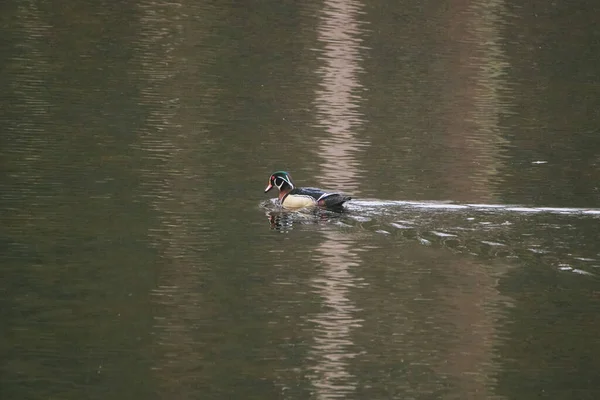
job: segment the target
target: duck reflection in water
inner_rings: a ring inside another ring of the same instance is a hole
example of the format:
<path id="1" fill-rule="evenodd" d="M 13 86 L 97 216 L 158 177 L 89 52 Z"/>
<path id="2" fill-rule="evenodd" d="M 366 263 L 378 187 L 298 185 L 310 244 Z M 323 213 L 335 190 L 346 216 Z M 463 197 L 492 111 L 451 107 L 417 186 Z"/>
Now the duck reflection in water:
<path id="1" fill-rule="evenodd" d="M 294 224 L 307 225 L 340 224 L 345 225 L 342 221 L 346 213 L 345 211 L 335 211 L 317 208 L 311 209 L 304 209 L 301 211 L 290 211 L 282 209 L 276 210 L 271 210 L 266 213 L 271 229 L 285 232 L 291 230 Z"/>

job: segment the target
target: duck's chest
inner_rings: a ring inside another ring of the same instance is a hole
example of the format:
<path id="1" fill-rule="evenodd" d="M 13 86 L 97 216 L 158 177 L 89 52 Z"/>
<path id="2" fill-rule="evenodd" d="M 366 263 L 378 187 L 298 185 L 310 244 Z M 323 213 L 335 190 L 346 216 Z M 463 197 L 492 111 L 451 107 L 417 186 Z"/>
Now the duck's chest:
<path id="1" fill-rule="evenodd" d="M 297 208 L 301 208 L 313 206 L 316 204 L 316 200 L 312 196 L 308 195 L 296 194 L 289 194 L 282 199 L 282 206 L 285 208 L 293 209 Z"/>

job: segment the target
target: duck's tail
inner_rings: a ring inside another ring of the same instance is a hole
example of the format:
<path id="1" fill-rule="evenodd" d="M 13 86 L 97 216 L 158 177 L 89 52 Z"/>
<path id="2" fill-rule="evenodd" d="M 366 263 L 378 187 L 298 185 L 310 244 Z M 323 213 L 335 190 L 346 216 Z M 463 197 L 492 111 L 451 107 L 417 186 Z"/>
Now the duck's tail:
<path id="1" fill-rule="evenodd" d="M 330 209 L 341 209 L 344 203 L 352 199 L 350 198 L 352 197 L 344 195 L 335 193 L 336 194 L 331 194 L 319 200 L 318 205 Z"/>

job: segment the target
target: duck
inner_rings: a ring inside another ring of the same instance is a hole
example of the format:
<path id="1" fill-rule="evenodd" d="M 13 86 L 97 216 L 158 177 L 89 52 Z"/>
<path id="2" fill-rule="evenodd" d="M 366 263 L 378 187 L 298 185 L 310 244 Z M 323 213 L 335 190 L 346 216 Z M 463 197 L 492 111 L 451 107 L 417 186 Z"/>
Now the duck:
<path id="1" fill-rule="evenodd" d="M 275 187 L 279 190 L 278 201 L 283 208 L 292 210 L 310 207 L 317 207 L 335 210 L 341 210 L 345 202 L 351 200 L 351 197 L 340 193 L 326 191 L 321 189 L 309 187 L 296 187 L 289 173 L 284 171 L 277 171 L 270 176 L 268 184 L 265 190 L 265 194 Z"/>

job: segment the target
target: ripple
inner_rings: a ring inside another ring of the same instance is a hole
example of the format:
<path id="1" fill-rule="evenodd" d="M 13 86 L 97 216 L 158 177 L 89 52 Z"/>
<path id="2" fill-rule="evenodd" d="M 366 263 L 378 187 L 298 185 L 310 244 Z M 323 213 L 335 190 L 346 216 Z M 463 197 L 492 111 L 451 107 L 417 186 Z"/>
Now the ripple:
<path id="1" fill-rule="evenodd" d="M 591 208 L 559 207 L 530 207 L 510 205 L 488 204 L 459 204 L 447 202 L 405 201 L 361 200 L 353 200 L 345 204 L 348 210 L 366 214 L 380 214 L 398 212 L 403 209 L 422 210 L 461 211 L 469 210 L 486 212 L 487 211 L 502 213 L 527 214 L 532 213 L 540 213 L 570 215 L 586 215 L 593 216 L 600 215 L 600 209 Z"/>
<path id="2" fill-rule="evenodd" d="M 370 232 L 397 241 L 413 241 L 426 246 L 442 246 L 456 252 L 479 256 L 499 258 L 527 259 L 531 253 L 543 259 L 544 263 L 561 271 L 570 272 L 585 271 L 592 275 L 597 254 L 595 238 L 600 232 L 596 222 L 599 210 L 586 208 L 534 207 L 517 207 L 512 205 L 460 204 L 450 204 L 446 202 L 385 201 L 379 200 L 353 200 L 348 202 L 345 213 L 334 213 L 318 209 L 301 213 L 287 211 L 283 217 L 285 230 L 292 230 L 295 223 L 299 227 L 332 225 L 347 232 Z M 548 237 L 549 230 L 553 234 Z M 570 266 L 565 269 L 563 264 Z"/>

